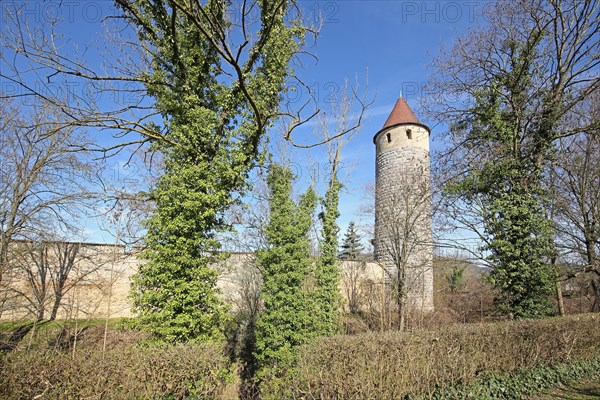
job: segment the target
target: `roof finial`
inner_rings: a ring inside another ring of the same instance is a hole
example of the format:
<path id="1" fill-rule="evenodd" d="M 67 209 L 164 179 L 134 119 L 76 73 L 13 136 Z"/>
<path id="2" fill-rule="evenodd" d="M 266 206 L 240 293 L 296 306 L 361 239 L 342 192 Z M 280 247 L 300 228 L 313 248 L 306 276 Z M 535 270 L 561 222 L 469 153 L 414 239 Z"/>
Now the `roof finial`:
<path id="1" fill-rule="evenodd" d="M 403 96 L 402 93 L 402 89 L 400 89 L 400 98 L 404 97 Z"/>

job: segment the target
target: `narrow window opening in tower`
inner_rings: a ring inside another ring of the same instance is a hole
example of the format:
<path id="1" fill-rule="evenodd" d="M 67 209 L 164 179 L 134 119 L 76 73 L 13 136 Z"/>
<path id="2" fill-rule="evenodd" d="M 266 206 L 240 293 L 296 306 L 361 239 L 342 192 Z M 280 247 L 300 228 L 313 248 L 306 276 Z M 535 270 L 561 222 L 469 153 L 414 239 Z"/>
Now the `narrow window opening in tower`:
<path id="1" fill-rule="evenodd" d="M 386 135 L 387 141 L 389 143 L 391 143 L 391 134 L 389 131 Z"/>
<path id="2" fill-rule="evenodd" d="M 410 139 L 408 140 L 412 139 L 412 131 L 409 129 L 406 130 L 407 139 Z"/>

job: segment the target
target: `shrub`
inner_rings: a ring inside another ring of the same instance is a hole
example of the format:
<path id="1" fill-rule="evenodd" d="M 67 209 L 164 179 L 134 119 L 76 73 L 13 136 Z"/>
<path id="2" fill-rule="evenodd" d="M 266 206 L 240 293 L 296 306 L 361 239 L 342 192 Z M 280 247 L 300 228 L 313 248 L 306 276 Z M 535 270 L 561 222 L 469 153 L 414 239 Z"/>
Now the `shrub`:
<path id="1" fill-rule="evenodd" d="M 420 395 L 432 395 L 443 388 L 468 383 L 487 373 L 509 373 L 519 370 L 560 363 L 575 358 L 592 358 L 600 355 L 600 315 L 591 314 L 541 320 L 451 326 L 437 331 L 426 331 L 407 334 L 393 333 L 338 336 L 317 340 L 301 349 L 296 367 L 286 378 L 285 382 L 267 382 L 262 389 L 264 398 L 287 398 L 398 399 L 409 394 Z"/>
<path id="2" fill-rule="evenodd" d="M 0 398 L 21 399 L 30 399 L 43 394 L 45 398 L 61 399 L 74 398 L 144 399 L 157 398 L 171 398 L 175 399 L 188 398 L 211 399 L 218 397 L 231 377 L 228 361 L 220 347 L 196 344 L 191 345 L 159 346 L 155 345 L 141 346 L 132 346 L 103 352 L 97 349 L 84 348 L 74 353 L 51 350 L 18 350 L 6 353 L 0 358 L 0 375 L 3 381 L 0 387 Z"/>

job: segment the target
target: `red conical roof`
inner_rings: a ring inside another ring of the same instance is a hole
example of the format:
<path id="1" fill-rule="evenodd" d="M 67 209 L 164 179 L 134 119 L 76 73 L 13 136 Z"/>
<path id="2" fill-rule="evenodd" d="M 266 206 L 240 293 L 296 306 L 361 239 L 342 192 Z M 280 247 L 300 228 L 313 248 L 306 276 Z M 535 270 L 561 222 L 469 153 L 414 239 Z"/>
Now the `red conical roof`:
<path id="1" fill-rule="evenodd" d="M 406 101 L 401 97 L 397 101 L 392 111 L 386 121 L 382 129 L 401 124 L 417 124 L 421 125 L 421 123 L 411 109 Z"/>
<path id="2" fill-rule="evenodd" d="M 374 143 L 377 136 L 380 133 L 385 130 L 392 127 L 405 124 L 413 124 L 418 125 L 424 128 L 430 133 L 429 127 L 419 121 L 419 120 L 411 109 L 408 104 L 404 99 L 405 98 L 400 97 L 397 101 L 393 109 L 387 119 L 383 127 L 377 132 L 373 138 Z"/>

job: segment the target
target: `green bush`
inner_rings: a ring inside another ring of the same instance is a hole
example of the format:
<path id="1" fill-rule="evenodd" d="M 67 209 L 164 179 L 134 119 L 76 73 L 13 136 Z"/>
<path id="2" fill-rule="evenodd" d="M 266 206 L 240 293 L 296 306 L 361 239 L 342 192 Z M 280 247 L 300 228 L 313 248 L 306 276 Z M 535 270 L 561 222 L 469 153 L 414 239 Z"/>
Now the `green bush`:
<path id="1" fill-rule="evenodd" d="M 447 388 L 459 385 L 466 385 L 487 374 L 507 374 L 523 369 L 530 369 L 547 365 L 553 365 L 573 359 L 591 359 L 600 355 L 600 315 L 591 314 L 541 320 L 451 326 L 437 331 L 427 331 L 408 334 L 392 333 L 377 334 L 373 333 L 354 336 L 337 336 L 317 340 L 301 349 L 296 368 L 281 381 L 265 382 L 262 388 L 263 397 L 275 399 L 285 398 L 354 399 L 398 399 L 410 394 L 431 396 Z"/>
<path id="2" fill-rule="evenodd" d="M 189 398 L 208 399 L 218 398 L 220 394 L 232 376 L 228 361 L 220 347 L 196 344 L 165 346 L 149 345 L 144 347 L 132 346 L 103 352 L 97 349 L 84 348 L 74 353 L 51 350 L 17 350 L 3 354 L 0 360 L 0 375 L 2 379 L 0 386 L 0 398 L 21 399 L 30 399 L 43 394 L 43 398 L 54 399 L 85 398 L 134 399 L 170 398 L 175 399 Z"/>

